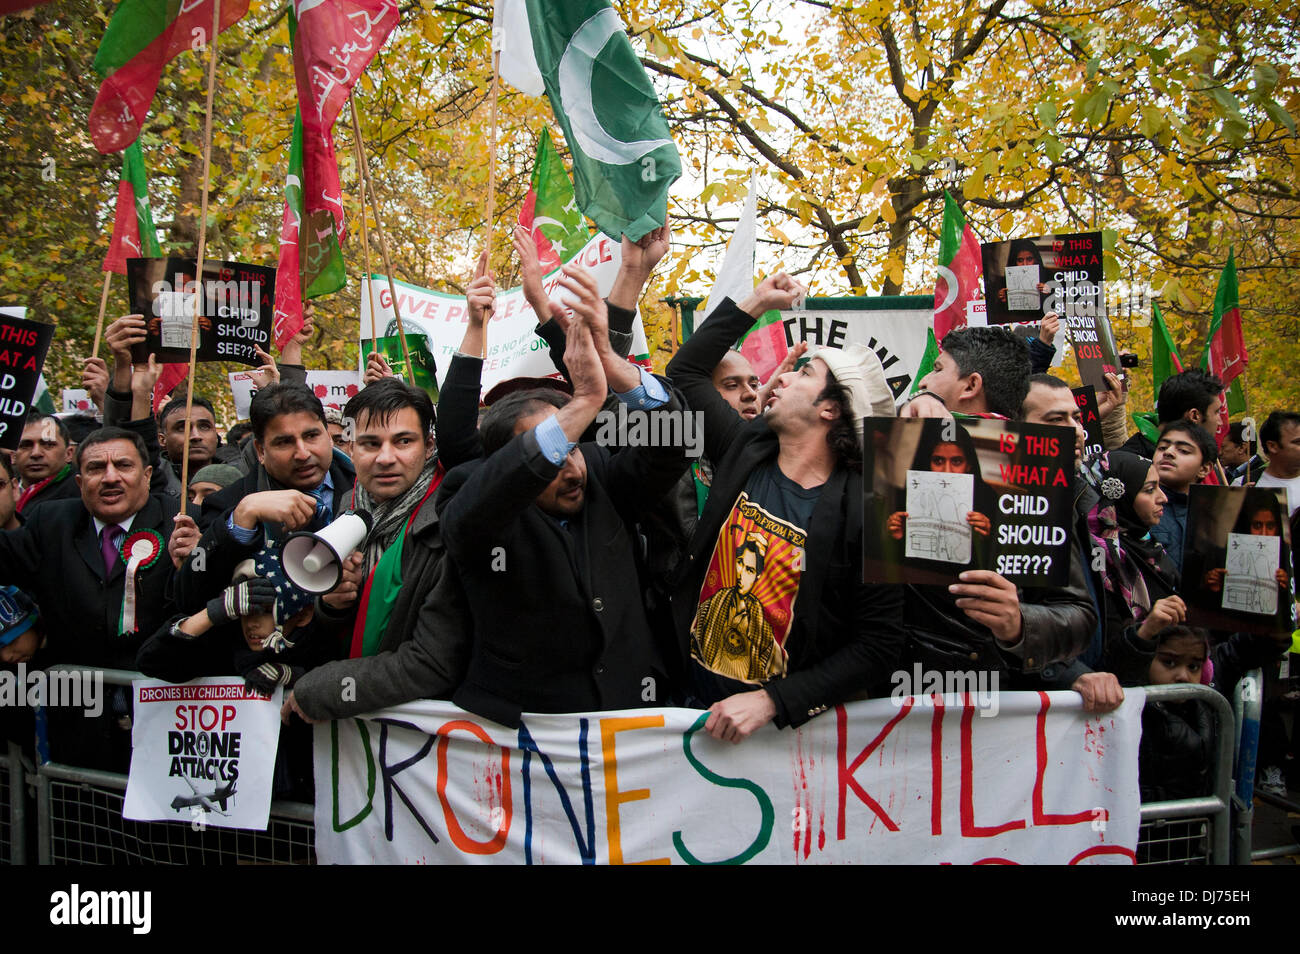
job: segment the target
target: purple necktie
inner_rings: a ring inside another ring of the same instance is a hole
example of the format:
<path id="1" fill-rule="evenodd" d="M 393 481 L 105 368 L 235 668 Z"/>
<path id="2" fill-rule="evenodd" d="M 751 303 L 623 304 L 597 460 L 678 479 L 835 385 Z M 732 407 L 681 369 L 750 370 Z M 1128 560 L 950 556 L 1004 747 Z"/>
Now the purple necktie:
<path id="1" fill-rule="evenodd" d="M 101 533 L 101 552 L 104 562 L 106 577 L 111 574 L 119 559 L 118 549 L 125 532 L 121 526 L 114 525 L 105 527 Z"/>

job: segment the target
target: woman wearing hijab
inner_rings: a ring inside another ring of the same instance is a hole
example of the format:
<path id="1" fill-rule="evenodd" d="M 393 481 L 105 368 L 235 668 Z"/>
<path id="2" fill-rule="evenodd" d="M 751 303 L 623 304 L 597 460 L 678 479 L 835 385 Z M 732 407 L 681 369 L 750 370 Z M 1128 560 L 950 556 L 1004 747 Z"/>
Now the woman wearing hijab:
<path id="1" fill-rule="evenodd" d="M 1114 451 L 1100 457 L 1101 498 L 1087 520 L 1095 544 L 1104 550 L 1106 564 L 1103 583 L 1109 595 L 1106 601 L 1106 641 L 1121 638 L 1127 626 L 1134 624 L 1145 639 L 1165 626 L 1183 622 L 1187 609 L 1177 594 L 1179 579 L 1177 568 L 1161 544 L 1150 536 L 1150 529 L 1159 522 L 1167 498 L 1161 489 L 1153 461 L 1130 453 Z"/>

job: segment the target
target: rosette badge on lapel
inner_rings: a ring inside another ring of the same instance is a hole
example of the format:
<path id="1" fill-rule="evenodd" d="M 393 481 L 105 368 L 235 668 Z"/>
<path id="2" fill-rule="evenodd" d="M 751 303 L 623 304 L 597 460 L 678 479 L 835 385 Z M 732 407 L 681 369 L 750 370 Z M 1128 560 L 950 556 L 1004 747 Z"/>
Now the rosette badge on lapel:
<path id="1" fill-rule="evenodd" d="M 137 591 L 136 582 L 139 572 L 154 565 L 164 551 L 164 540 L 159 532 L 149 529 L 143 529 L 126 536 L 120 545 L 119 551 L 126 568 L 121 620 L 119 632 L 123 634 L 135 633 L 137 627 Z"/>

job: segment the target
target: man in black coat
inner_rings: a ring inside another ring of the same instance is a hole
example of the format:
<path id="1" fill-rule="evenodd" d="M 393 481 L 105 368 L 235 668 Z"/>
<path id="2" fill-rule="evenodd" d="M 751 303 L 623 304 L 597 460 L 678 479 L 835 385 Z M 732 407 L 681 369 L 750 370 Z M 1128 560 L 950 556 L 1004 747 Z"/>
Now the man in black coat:
<path id="1" fill-rule="evenodd" d="M 140 644 L 173 613 L 166 592 L 174 568 L 166 554 L 166 542 L 177 509 L 176 502 L 149 495 L 151 472 L 147 450 L 139 436 L 119 428 L 103 428 L 90 434 L 77 448 L 79 499 L 43 503 L 38 516 L 18 529 L 0 532 L 0 582 L 16 585 L 37 599 L 48 640 L 43 657 L 50 662 L 132 670 Z M 130 748 L 130 736 L 107 711 L 104 718 L 82 721 L 80 712 L 55 707 L 50 710 L 50 742 L 56 760 L 123 770 Z M 134 581 L 134 599 L 130 608 L 123 606 L 128 576 Z M 129 713 L 129 703 L 120 700 L 117 717 Z"/>
<path id="2" fill-rule="evenodd" d="M 319 530 L 346 511 L 356 473 L 350 460 L 333 447 L 320 400 L 303 384 L 278 384 L 258 391 L 250 407 L 258 466 L 241 481 L 204 499 L 196 527 L 189 517 L 181 517 L 170 548 L 174 559 L 184 560 L 177 575 L 176 599 L 180 611 L 196 612 L 228 585 L 235 568 L 241 561 L 254 555 L 268 541 L 280 543 L 290 530 Z M 349 562 L 346 582 L 339 590 L 323 599 L 347 606 L 356 590 L 360 569 L 360 559 Z"/>
<path id="3" fill-rule="evenodd" d="M 783 273 L 766 280 L 739 306 L 727 299 L 676 354 L 666 370 L 692 407 L 704 415 L 705 453 L 714 465 L 712 485 L 671 600 L 680 653 L 690 670 L 697 699 L 713 711 L 705 728 L 716 737 L 736 743 L 764 725 L 798 726 L 832 706 L 887 686 L 903 644 L 901 587 L 862 584 L 862 480 L 859 418 L 872 414 L 891 415 L 894 407 L 877 358 L 865 350 L 815 356 L 803 369 L 782 375 L 765 415 L 746 421 L 716 392 L 711 375 L 729 347 L 767 310 L 789 308 L 801 289 Z M 767 627 L 747 611 L 722 620 L 713 607 L 734 578 L 738 592 L 758 594 Z M 771 660 L 760 676 L 741 672 L 735 662 L 744 657 Z M 754 646 L 754 640 L 775 640 L 779 646 Z"/>
<path id="4" fill-rule="evenodd" d="M 664 649 L 653 636 L 640 595 L 635 554 L 635 518 L 673 485 L 687 465 L 682 400 L 662 382 L 618 357 L 610 347 L 606 309 L 592 275 L 567 265 L 561 284 L 576 297 L 564 359 L 575 388 L 571 401 L 552 390 L 515 393 L 495 403 L 482 424 L 485 458 L 450 471 L 436 497 L 448 554 L 466 594 L 473 620 L 473 642 L 467 676 L 453 698 L 458 705 L 504 725 L 517 726 L 522 713 L 606 710 L 664 703 L 669 694 Z M 576 443 L 598 414 L 609 388 L 627 405 L 628 442 L 639 423 L 657 446 L 629 446 L 612 453 L 602 442 Z M 552 305 L 552 314 L 563 321 L 563 311 Z"/>
<path id="5" fill-rule="evenodd" d="M 19 513 L 40 503 L 56 500 L 78 499 L 80 495 L 75 479 L 74 452 L 68 430 L 59 418 L 33 410 L 28 416 L 14 457 L 15 465 L 24 487 L 18 503 Z"/>

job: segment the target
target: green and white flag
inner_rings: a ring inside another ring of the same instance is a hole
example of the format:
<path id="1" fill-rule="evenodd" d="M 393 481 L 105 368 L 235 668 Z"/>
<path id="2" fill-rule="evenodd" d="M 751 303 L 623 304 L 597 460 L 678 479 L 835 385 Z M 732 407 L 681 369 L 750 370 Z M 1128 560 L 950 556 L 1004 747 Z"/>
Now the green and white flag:
<path id="1" fill-rule="evenodd" d="M 523 91 L 536 87 L 535 78 L 518 75 L 526 64 L 505 52 L 520 42 L 519 31 L 527 28 L 539 74 L 571 153 L 578 205 L 603 233 L 616 240 L 625 234 L 635 240 L 666 222 L 668 189 L 681 173 L 679 156 L 651 83 L 627 37 L 621 17 L 605 0 L 575 0 L 561 4 L 548 0 L 525 0 L 526 17 L 521 15 L 518 1 L 503 0 L 495 22 L 494 43 L 502 52 L 503 76 Z"/>

